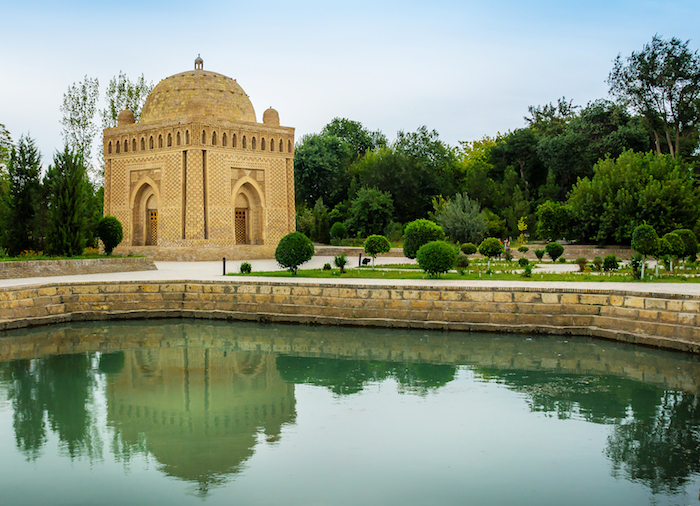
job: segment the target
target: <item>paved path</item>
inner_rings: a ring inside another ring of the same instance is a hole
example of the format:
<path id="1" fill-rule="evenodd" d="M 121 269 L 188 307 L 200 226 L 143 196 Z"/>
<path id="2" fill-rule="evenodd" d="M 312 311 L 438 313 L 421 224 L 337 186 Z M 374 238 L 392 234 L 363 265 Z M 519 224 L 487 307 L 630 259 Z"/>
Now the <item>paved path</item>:
<path id="1" fill-rule="evenodd" d="M 411 280 L 357 279 L 313 279 L 312 282 L 323 284 L 332 284 L 336 283 L 365 285 L 422 286 L 468 286 L 517 287 L 528 286 L 538 288 L 569 288 L 607 291 L 622 290 L 645 293 L 670 293 L 700 295 L 700 283 L 630 283 L 608 282 L 545 282 L 536 280 L 537 272 L 543 272 L 550 267 L 559 270 L 575 270 L 578 266 L 571 264 L 543 264 L 541 269 L 536 269 L 533 279 L 520 281 L 476 280 L 439 280 L 429 279 Z M 250 277 L 240 278 L 229 276 L 224 278 L 222 262 L 154 262 L 159 270 L 144 271 L 28 278 L 0 280 L 0 287 L 11 287 L 55 283 L 103 281 L 153 281 L 204 280 L 233 282 L 243 279 L 247 281 L 304 282 L 305 278 L 280 278 Z M 274 260 L 252 260 L 253 272 L 279 270 L 279 267 Z M 333 258 L 320 256 L 312 259 L 304 268 L 320 268 L 326 263 L 332 263 Z M 384 264 L 406 263 L 408 259 L 395 257 L 377 258 L 377 266 Z M 242 261 L 228 261 L 227 272 L 238 272 Z M 357 257 L 350 257 L 350 266 L 356 266 Z"/>

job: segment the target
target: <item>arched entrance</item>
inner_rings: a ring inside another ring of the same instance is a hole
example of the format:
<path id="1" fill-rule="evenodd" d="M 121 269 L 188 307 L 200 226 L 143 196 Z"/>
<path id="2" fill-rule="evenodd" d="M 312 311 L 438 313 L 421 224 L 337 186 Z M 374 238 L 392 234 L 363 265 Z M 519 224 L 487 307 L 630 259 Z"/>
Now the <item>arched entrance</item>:
<path id="1" fill-rule="evenodd" d="M 135 195 L 132 206 L 132 246 L 153 245 L 158 245 L 158 199 L 157 194 L 153 187 L 148 183 L 144 183 L 138 190 Z"/>
<path id="2" fill-rule="evenodd" d="M 234 189 L 233 208 L 233 233 L 235 244 L 263 244 L 263 208 L 259 192 L 250 182 L 245 182 L 236 189 Z"/>

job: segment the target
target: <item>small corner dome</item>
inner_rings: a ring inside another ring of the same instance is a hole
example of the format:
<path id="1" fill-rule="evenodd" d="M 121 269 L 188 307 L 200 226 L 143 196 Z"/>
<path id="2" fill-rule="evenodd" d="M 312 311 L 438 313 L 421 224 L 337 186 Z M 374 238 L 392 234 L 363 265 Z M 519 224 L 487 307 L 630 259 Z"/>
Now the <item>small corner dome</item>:
<path id="1" fill-rule="evenodd" d="M 120 127 L 136 123 L 135 122 L 135 117 L 132 111 L 128 109 L 125 109 L 119 113 L 118 118 L 118 126 Z"/>
<path id="2" fill-rule="evenodd" d="M 280 126 L 279 116 L 278 112 L 271 107 L 264 111 L 263 116 L 263 123 L 275 126 Z"/>

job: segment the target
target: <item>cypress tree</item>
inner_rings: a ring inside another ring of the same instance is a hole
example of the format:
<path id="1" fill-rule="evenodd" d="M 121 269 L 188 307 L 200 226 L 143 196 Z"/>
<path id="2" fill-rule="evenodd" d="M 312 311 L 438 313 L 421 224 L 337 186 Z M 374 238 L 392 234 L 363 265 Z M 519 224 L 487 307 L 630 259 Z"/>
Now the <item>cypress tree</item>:
<path id="1" fill-rule="evenodd" d="M 47 252 L 52 255 L 65 256 L 74 256 L 82 254 L 87 238 L 88 212 L 87 201 L 90 196 L 86 170 L 82 157 L 65 146 L 64 152 L 56 153 L 53 166 L 49 170 L 50 189 L 49 208 L 49 218 L 47 240 Z"/>
<path id="2" fill-rule="evenodd" d="M 3 241 L 7 248 L 10 255 L 15 256 L 25 250 L 34 249 L 38 241 L 36 230 L 37 201 L 40 188 L 39 173 L 40 175 L 41 158 L 34 140 L 27 136 L 21 136 L 16 147 L 12 147 L 8 168 L 9 192 L 6 234 Z"/>

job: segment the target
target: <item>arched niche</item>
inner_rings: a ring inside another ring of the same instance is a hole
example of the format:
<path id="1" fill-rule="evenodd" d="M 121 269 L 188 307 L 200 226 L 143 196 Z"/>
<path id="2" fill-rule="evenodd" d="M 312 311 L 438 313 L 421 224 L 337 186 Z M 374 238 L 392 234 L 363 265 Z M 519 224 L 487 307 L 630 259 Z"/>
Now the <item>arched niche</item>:
<path id="1" fill-rule="evenodd" d="M 252 178 L 247 177 L 240 180 L 234 188 L 232 193 L 233 223 L 233 235 L 235 244 L 264 244 L 264 201 L 260 187 Z"/>
<path id="2" fill-rule="evenodd" d="M 159 228 L 158 219 L 159 197 L 156 185 L 150 180 L 144 180 L 137 188 L 131 200 L 132 218 L 132 246 L 154 245 L 158 245 L 158 232 Z"/>

